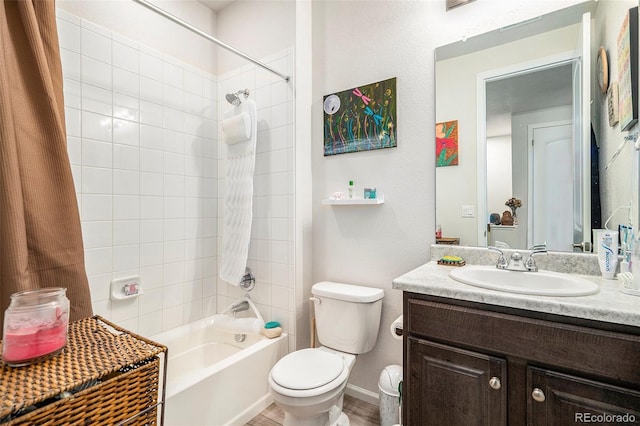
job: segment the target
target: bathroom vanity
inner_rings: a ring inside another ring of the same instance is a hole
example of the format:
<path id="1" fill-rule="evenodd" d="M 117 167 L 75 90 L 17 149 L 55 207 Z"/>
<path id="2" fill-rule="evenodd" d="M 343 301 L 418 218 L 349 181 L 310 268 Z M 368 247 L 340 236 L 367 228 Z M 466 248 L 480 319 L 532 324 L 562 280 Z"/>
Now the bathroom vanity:
<path id="1" fill-rule="evenodd" d="M 594 295 L 579 297 L 554 297 L 522 295 L 478 288 L 455 281 L 447 276 L 453 267 L 439 265 L 432 261 L 394 280 L 393 287 L 404 291 L 404 358 L 403 417 L 405 425 L 567 425 L 594 422 L 595 416 L 608 415 L 596 424 L 640 424 L 640 298 L 622 294 L 616 289 L 617 281 L 604 280 L 596 276 L 583 276 L 599 284 L 600 291 Z"/>

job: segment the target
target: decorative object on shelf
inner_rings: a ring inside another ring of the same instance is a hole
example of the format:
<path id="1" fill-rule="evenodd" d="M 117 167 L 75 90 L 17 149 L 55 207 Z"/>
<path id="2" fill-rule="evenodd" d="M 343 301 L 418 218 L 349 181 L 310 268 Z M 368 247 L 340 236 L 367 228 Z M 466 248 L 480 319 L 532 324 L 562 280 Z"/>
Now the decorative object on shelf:
<path id="1" fill-rule="evenodd" d="M 618 69 L 619 99 L 620 131 L 626 131 L 630 129 L 637 123 L 638 117 L 638 108 L 637 104 L 638 98 L 638 7 L 630 8 L 626 15 L 618 34 L 617 43 L 618 56 L 617 57 Z"/>
<path id="2" fill-rule="evenodd" d="M 505 201 L 505 205 L 511 209 L 511 211 L 512 223 L 505 223 L 504 218 L 504 212 L 503 215 L 502 224 L 505 225 L 512 225 L 517 224 L 517 208 L 522 207 L 522 203 L 520 199 L 513 197 Z"/>
<path id="3" fill-rule="evenodd" d="M 501 224 L 509 226 L 514 225 L 514 220 L 513 216 L 511 212 L 507 210 L 503 212 L 501 220 Z"/>
<path id="4" fill-rule="evenodd" d="M 607 95 L 607 107 L 609 126 L 612 127 L 616 125 L 619 121 L 619 105 L 618 86 L 617 82 L 612 82 L 608 90 Z"/>
<path id="5" fill-rule="evenodd" d="M 389 79 L 353 88 L 325 96 L 323 101 L 324 117 L 324 156 L 361 151 L 397 147 L 397 140 L 396 77 Z"/>
<path id="6" fill-rule="evenodd" d="M 489 222 L 492 224 L 497 225 L 501 225 L 500 216 L 498 213 L 491 213 L 489 218 Z"/>
<path id="7" fill-rule="evenodd" d="M 375 187 L 365 187 L 364 190 L 364 199 L 376 199 L 376 191 L 377 191 Z"/>
<path id="8" fill-rule="evenodd" d="M 602 94 L 606 94 L 609 86 L 609 68 L 606 49 L 602 46 L 598 49 L 597 62 L 597 80 Z"/>
<path id="9" fill-rule="evenodd" d="M 458 121 L 456 120 L 438 123 L 437 122 L 435 127 L 436 137 L 436 167 L 451 166 L 458 165 Z"/>

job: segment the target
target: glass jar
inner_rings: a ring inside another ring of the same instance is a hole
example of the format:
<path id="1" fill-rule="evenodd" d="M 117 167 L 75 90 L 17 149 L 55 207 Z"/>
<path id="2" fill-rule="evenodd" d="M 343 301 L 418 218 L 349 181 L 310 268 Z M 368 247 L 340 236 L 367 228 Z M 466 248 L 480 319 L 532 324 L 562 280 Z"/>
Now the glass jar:
<path id="1" fill-rule="evenodd" d="M 2 347 L 2 361 L 11 366 L 21 366 L 38 362 L 58 354 L 66 346 L 69 314 L 69 301 L 66 296 L 66 288 L 51 287 L 14 293 L 10 297 L 10 304 L 5 312 Z"/>

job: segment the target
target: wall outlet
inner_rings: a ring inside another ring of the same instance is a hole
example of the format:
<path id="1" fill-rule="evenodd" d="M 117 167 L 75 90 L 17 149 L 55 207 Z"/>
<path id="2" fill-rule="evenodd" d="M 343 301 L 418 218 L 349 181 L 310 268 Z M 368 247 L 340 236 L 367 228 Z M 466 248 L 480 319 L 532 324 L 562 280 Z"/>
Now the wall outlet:
<path id="1" fill-rule="evenodd" d="M 463 205 L 462 208 L 462 212 L 461 216 L 464 218 L 471 218 L 475 217 L 475 206 L 471 205 Z"/>

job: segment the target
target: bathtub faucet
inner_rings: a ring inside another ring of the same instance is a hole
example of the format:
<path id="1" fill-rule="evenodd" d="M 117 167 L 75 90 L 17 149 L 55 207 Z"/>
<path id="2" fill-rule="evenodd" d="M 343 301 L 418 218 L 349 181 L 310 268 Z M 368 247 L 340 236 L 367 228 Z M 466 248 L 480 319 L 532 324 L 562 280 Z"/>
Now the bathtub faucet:
<path id="1" fill-rule="evenodd" d="M 236 314 L 234 313 L 245 311 L 249 309 L 249 303 L 246 301 L 242 301 L 238 303 L 233 305 L 232 305 L 230 309 L 232 313 Z"/>

